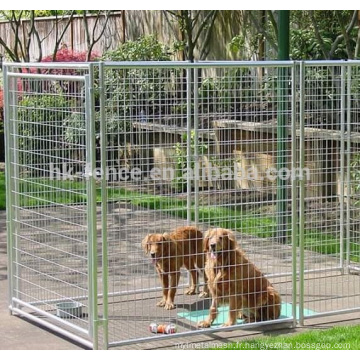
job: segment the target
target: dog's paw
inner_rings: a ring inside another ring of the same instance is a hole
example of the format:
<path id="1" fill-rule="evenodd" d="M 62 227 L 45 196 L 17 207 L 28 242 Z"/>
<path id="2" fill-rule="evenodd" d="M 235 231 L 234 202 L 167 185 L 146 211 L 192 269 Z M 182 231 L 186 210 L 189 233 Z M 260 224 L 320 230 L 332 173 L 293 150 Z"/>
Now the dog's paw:
<path id="1" fill-rule="evenodd" d="M 209 321 L 203 320 L 205 321 L 200 321 L 197 323 L 197 327 L 200 328 L 208 328 L 212 325 L 211 324 Z"/>
<path id="2" fill-rule="evenodd" d="M 162 301 L 157 302 L 156 306 L 160 307 L 164 307 L 166 305 L 166 301 L 164 300 L 160 300 Z"/>
<path id="3" fill-rule="evenodd" d="M 209 297 L 209 293 L 205 291 L 202 291 L 201 293 L 200 291 L 199 298 L 208 298 Z"/>
<path id="4" fill-rule="evenodd" d="M 188 288 L 185 292 L 186 295 L 192 295 L 196 294 L 196 288 L 195 288 L 189 287 L 191 288 Z"/>
<path id="5" fill-rule="evenodd" d="M 171 310 L 175 308 L 175 307 L 174 303 L 167 302 L 164 307 L 165 310 Z"/>

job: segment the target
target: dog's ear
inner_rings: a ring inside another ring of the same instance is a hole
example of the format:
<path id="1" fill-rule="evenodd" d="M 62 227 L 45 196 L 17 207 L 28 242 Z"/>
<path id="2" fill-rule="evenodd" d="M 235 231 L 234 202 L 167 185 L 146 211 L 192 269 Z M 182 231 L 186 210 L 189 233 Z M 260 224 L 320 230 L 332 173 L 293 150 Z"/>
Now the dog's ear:
<path id="1" fill-rule="evenodd" d="M 147 253 L 148 255 L 149 249 L 148 243 L 150 235 L 147 235 L 142 241 L 142 247 L 146 255 Z"/>
<path id="2" fill-rule="evenodd" d="M 203 250 L 204 252 L 208 252 L 209 250 L 209 231 L 205 232 L 203 240 Z"/>
<path id="3" fill-rule="evenodd" d="M 236 241 L 235 236 L 232 231 L 227 230 L 225 235 L 227 239 L 227 248 L 230 250 L 235 250 L 237 246 L 237 242 Z"/>

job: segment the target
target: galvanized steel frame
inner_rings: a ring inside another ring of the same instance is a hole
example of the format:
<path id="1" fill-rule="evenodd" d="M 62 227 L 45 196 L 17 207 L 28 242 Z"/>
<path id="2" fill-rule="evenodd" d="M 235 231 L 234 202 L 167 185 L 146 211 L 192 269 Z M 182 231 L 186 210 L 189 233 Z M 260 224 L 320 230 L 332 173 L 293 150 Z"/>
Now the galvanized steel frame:
<path id="1" fill-rule="evenodd" d="M 360 66 L 360 61 L 337 62 L 331 61 L 318 62 L 308 61 L 302 62 L 284 61 L 262 62 L 222 62 L 104 62 L 89 64 L 4 64 L 6 150 L 7 214 L 9 275 L 9 308 L 12 313 L 19 314 L 60 333 L 86 346 L 96 349 L 101 347 L 98 329 L 102 329 L 102 347 L 106 348 L 121 345 L 162 339 L 159 337 L 149 337 L 110 342 L 108 338 L 108 311 L 109 297 L 114 296 L 108 290 L 107 195 L 107 185 L 104 178 L 101 182 L 102 201 L 101 206 L 101 218 L 102 276 L 98 278 L 97 243 L 96 185 L 92 170 L 96 168 L 95 147 L 94 82 L 95 78 L 94 71 L 98 68 L 99 76 L 100 110 L 101 164 L 104 174 L 106 165 L 106 151 L 105 147 L 106 125 L 104 91 L 105 83 L 105 69 L 129 69 L 178 68 L 187 70 L 187 119 L 194 118 L 195 140 L 195 152 L 191 153 L 191 122 L 187 121 L 187 160 L 189 165 L 192 158 L 198 159 L 197 135 L 198 129 L 197 92 L 191 97 L 191 83 L 197 86 L 198 70 L 203 68 L 280 67 L 290 69 L 292 81 L 291 86 L 291 136 L 294 140 L 299 134 L 299 149 L 295 140 L 291 143 L 291 163 L 293 167 L 304 168 L 305 162 L 305 123 L 305 68 L 313 66 L 341 66 L 341 157 L 340 192 L 341 222 L 347 224 L 340 232 L 341 249 L 338 270 L 345 272 L 354 266 L 350 264 L 349 225 L 350 209 L 348 200 L 345 210 L 344 195 L 344 185 L 350 186 L 349 163 L 351 133 L 345 129 L 350 127 L 350 110 L 350 97 L 345 96 L 351 85 L 351 68 Z M 8 90 L 14 88 L 16 78 L 24 78 L 79 81 L 85 84 L 86 113 L 87 163 L 91 166 L 87 175 L 88 257 L 89 305 L 89 329 L 85 331 L 36 307 L 36 303 L 26 303 L 19 299 L 14 288 L 19 270 L 16 266 L 16 232 L 19 203 L 19 193 L 18 184 L 12 180 L 18 177 L 18 153 L 10 149 L 17 149 L 16 139 L 17 129 L 16 122 L 11 123 L 8 119 L 14 119 L 14 107 L 17 101 Z M 304 228 L 304 215 L 305 179 L 292 179 L 291 188 L 291 210 L 292 274 L 292 318 L 285 320 L 295 326 L 297 321 L 303 322 L 307 318 L 350 312 L 360 310 L 360 306 L 355 308 L 324 312 L 314 315 L 304 316 L 305 274 L 327 271 L 327 269 L 305 269 Z M 46 68 L 54 69 L 75 68 L 86 70 L 87 76 L 68 76 L 37 74 L 25 74 L 17 71 L 23 67 Z M 213 333 L 218 329 L 200 330 L 166 336 L 175 339 L 183 336 Z M 65 330 L 45 320 L 23 311 L 22 306 L 29 309 L 69 328 Z M 191 194 L 188 186 L 187 200 L 188 204 L 187 222 L 191 224 Z M 221 329 L 228 331 L 239 328 L 248 329 L 260 324 L 248 324 Z M 199 203 L 199 183 L 195 181 L 195 208 Z M 99 314 L 98 297 L 103 299 L 102 317 Z M 83 333 L 86 339 L 71 332 L 72 328 Z M 103 293 L 98 292 L 98 281 L 102 281 Z M 282 319 L 265 323 L 274 324 L 284 322 Z M 300 305 L 299 317 L 296 316 L 296 304 Z M 199 223 L 199 214 L 195 213 L 195 224 Z M 300 253 L 297 257 L 297 244 L 298 238 Z M 196 110 L 192 113 L 192 103 Z M 299 104 L 299 114 L 295 108 Z M 145 288 L 137 292 L 147 292 Z M 298 91 L 299 100 L 295 97 Z"/>

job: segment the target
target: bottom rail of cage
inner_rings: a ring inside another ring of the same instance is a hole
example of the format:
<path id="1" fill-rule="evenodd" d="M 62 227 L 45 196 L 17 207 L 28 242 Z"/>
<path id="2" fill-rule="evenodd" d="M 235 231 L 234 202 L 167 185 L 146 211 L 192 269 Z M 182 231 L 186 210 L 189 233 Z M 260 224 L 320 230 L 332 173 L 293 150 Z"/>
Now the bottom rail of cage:
<path id="1" fill-rule="evenodd" d="M 345 309 L 338 310 L 323 312 L 319 312 L 315 314 L 308 315 L 304 315 L 303 318 L 304 319 L 321 318 L 319 317 L 332 316 L 339 315 L 343 314 L 356 312 L 360 312 L 360 307 L 355 307 L 357 308 Z"/>
<path id="2" fill-rule="evenodd" d="M 16 298 L 12 298 L 12 303 L 18 304 L 22 307 L 27 308 L 36 313 L 60 325 L 73 329 L 73 330 L 83 334 L 86 336 L 90 336 L 88 330 L 76 325 L 71 323 L 45 311 L 38 308 L 30 304 Z M 19 308 L 10 305 L 10 307 L 9 307 L 12 312 L 16 312 L 20 310 Z"/>
<path id="3" fill-rule="evenodd" d="M 218 332 L 225 332 L 237 330 L 253 330 L 257 328 L 261 329 L 261 328 L 274 325 L 283 325 L 283 327 L 295 327 L 295 321 L 292 317 L 288 317 L 290 318 L 266 321 L 254 323 L 242 324 L 225 327 L 212 328 L 204 329 L 198 329 L 190 331 L 171 334 L 161 335 L 156 335 L 148 337 L 140 338 L 118 341 L 110 342 L 108 345 L 109 348 L 114 347 L 155 341 L 172 339 L 191 336 L 198 336 L 210 334 Z"/>
<path id="4" fill-rule="evenodd" d="M 57 326 L 44 320 L 15 307 L 10 307 L 10 309 L 13 313 L 23 317 L 48 329 L 66 337 L 90 349 L 93 349 L 93 343 L 67 330 L 60 328 Z"/>
<path id="5" fill-rule="evenodd" d="M 360 273 L 360 266 L 350 265 L 349 264 L 347 268 L 349 271 L 353 271 L 357 273 Z"/>

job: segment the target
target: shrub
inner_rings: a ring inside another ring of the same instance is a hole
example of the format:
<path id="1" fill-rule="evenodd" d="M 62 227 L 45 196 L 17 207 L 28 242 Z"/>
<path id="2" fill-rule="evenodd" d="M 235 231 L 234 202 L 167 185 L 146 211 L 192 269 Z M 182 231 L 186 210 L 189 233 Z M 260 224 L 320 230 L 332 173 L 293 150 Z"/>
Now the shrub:
<path id="1" fill-rule="evenodd" d="M 72 113 L 64 119 L 63 123 L 64 127 L 64 140 L 67 145 L 85 144 L 85 138 L 86 124 L 85 117 L 83 113 Z M 119 141 L 123 140 L 121 135 L 130 132 L 130 124 L 108 114 L 106 120 L 106 134 L 112 139 L 107 142 L 112 145 L 118 145 Z M 98 137 L 100 136 L 100 113 L 95 111 L 95 131 Z"/>
<path id="2" fill-rule="evenodd" d="M 198 91 L 200 113 L 212 113 L 233 116 L 243 116 L 250 108 L 256 104 L 266 103 L 272 100 L 274 93 L 274 79 L 267 75 L 263 77 L 263 82 L 259 83 L 257 78 L 257 74 L 250 68 L 228 68 L 215 77 L 205 77 L 200 84 Z"/>
<path id="3" fill-rule="evenodd" d="M 20 163 L 25 164 L 35 173 L 40 175 L 47 171 L 50 163 L 56 163 L 65 157 L 63 146 L 63 126 L 65 119 L 71 115 L 71 109 L 67 100 L 62 94 L 48 94 L 38 95 L 30 96 L 26 95 L 19 101 L 19 110 L 18 114 L 19 120 L 19 135 Z"/>
<path id="4" fill-rule="evenodd" d="M 195 171 L 195 162 L 193 158 L 190 162 L 190 169 L 188 169 L 187 154 L 187 145 L 186 147 L 188 137 L 187 134 L 183 134 L 180 143 L 176 143 L 174 147 L 175 151 L 175 162 L 176 166 L 175 171 L 175 177 L 172 182 L 172 185 L 175 190 L 179 192 L 183 192 L 187 190 L 188 183 L 187 185 L 186 177 L 187 171 Z M 191 131 L 190 138 L 190 142 L 191 152 L 194 153 L 195 151 L 195 146 L 197 146 L 198 155 L 201 157 L 206 153 L 208 149 L 208 145 L 198 138 L 198 142 L 196 145 L 195 131 Z"/>
<path id="5" fill-rule="evenodd" d="M 108 51 L 103 54 L 102 58 L 103 60 L 120 61 L 164 61 L 171 60 L 171 54 L 169 48 L 159 42 L 152 34 L 148 36 L 143 36 L 138 39 L 134 41 L 128 41 L 120 45 L 117 49 Z"/>
<path id="6" fill-rule="evenodd" d="M 48 80 L 44 80 L 20 79 L 18 85 L 21 93 L 22 90 L 26 91 L 42 93 L 48 93 L 61 91 L 65 94 L 75 94 L 81 91 L 81 87 L 82 85 L 77 82 L 60 80 L 56 82 Z M 65 48 L 57 51 L 55 60 L 53 60 L 53 55 L 48 55 L 41 61 L 45 63 L 58 62 L 86 62 L 87 52 L 75 52 Z M 31 68 L 23 68 L 21 72 L 24 72 L 60 75 L 82 75 L 84 70 L 72 68 L 65 69 L 63 68 L 39 68 L 33 67 Z M 98 54 L 92 52 L 91 60 L 95 60 L 98 58 Z"/>
<path id="7" fill-rule="evenodd" d="M 175 69 L 157 68 L 148 68 L 124 69 L 109 69 L 106 74 L 106 83 L 107 107 L 112 112 L 123 118 L 146 121 L 147 119 L 175 113 L 177 93 L 180 89 L 176 88 L 179 82 L 175 80 L 179 75 L 179 71 Z M 135 41 L 129 41 L 121 45 L 115 50 L 105 52 L 101 60 L 114 61 L 162 61 L 171 60 L 171 54 L 166 46 L 157 41 L 154 36 L 144 36 Z"/>
<path id="8" fill-rule="evenodd" d="M 53 55 L 46 56 L 46 57 L 42 59 L 42 62 L 86 62 L 87 55 L 86 51 L 81 52 L 77 52 L 70 50 L 66 48 L 64 48 L 57 51 L 55 60 L 53 59 Z M 92 53 L 91 56 L 90 61 L 92 61 L 96 60 L 99 56 L 97 53 Z"/>

